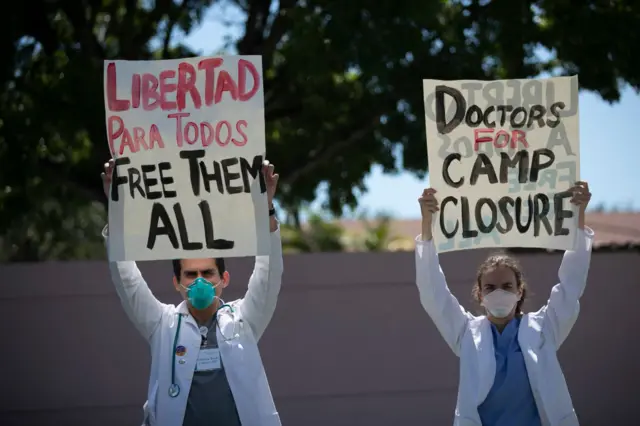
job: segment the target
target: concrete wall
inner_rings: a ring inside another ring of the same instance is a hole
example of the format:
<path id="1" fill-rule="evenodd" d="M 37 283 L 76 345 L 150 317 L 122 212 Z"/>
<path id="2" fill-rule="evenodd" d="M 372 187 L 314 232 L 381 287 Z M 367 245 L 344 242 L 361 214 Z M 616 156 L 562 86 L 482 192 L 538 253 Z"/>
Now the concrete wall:
<path id="1" fill-rule="evenodd" d="M 458 377 L 456 360 L 419 304 L 414 279 L 414 254 L 410 253 L 317 254 L 286 256 L 284 284 L 276 314 L 259 345 L 284 426 L 411 425 L 451 425 Z M 53 263 L 0 265 L 1 348 L 0 353 L 0 424 L 4 426 L 73 425 L 110 426 L 140 424 L 149 368 L 149 354 L 145 343 L 125 318 L 103 262 Z M 632 315 L 640 298 L 640 256 L 632 252 L 594 254 L 581 316 L 559 355 L 582 426 L 637 426 L 635 411 L 640 404 L 637 382 L 640 378 L 640 337 Z M 525 306 L 532 311 L 544 304 L 552 285 L 556 283 L 560 254 L 528 254 L 520 256 L 534 294 Z M 468 308 L 475 309 L 469 298 L 475 267 L 488 253 L 478 250 L 443 254 L 442 263 L 453 292 Z M 178 302 L 171 283 L 170 262 L 147 262 L 140 267 L 157 297 L 166 302 Z M 253 265 L 253 259 L 233 259 L 228 263 L 233 281 L 225 298 L 241 297 Z"/>

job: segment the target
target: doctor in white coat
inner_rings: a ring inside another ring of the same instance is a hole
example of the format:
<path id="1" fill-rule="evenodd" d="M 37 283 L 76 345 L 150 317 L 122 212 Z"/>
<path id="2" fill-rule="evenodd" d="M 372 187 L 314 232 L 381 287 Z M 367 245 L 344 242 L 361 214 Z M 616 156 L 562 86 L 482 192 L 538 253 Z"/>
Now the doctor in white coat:
<path id="1" fill-rule="evenodd" d="M 585 226 L 585 210 L 591 196 L 586 182 L 577 182 L 571 190 L 573 194 L 571 202 L 579 206 L 579 226 L 576 249 L 565 253 L 559 271 L 559 283 L 553 287 L 548 303 L 536 312 L 523 313 L 521 307 L 526 295 L 526 284 L 517 260 L 505 255 L 490 256 L 479 268 L 472 293 L 485 310 L 487 315 L 474 316 L 463 308 L 448 288 L 432 237 L 432 214 L 439 210 L 434 188 L 426 189 L 419 199 L 422 213 L 422 233 L 416 240 L 416 277 L 421 303 L 450 347 L 460 360 L 459 386 L 453 426 L 575 426 L 579 424 L 556 353 L 574 325 L 579 312 L 579 300 L 584 291 L 590 263 L 593 231 Z"/>
<path id="2" fill-rule="evenodd" d="M 154 297 L 134 261 L 109 262 L 112 279 L 126 314 L 149 344 L 152 358 L 147 400 L 144 406 L 144 426 L 209 426 L 214 425 L 237 426 L 280 426 L 281 422 L 275 406 L 259 352 L 257 343 L 272 318 L 280 289 L 283 269 L 282 250 L 278 223 L 275 217 L 272 202 L 278 179 L 273 166 L 266 163 L 263 169 L 268 193 L 271 237 L 271 251 L 269 256 L 258 256 L 244 298 L 226 303 L 221 298 L 224 289 L 229 283 L 230 276 L 224 265 L 224 259 L 174 259 L 174 286 L 184 299 L 178 306 L 162 303 Z M 113 169 L 113 161 L 109 161 L 102 176 L 105 192 L 108 195 Z M 104 236 L 108 243 L 108 228 L 105 226 Z"/>

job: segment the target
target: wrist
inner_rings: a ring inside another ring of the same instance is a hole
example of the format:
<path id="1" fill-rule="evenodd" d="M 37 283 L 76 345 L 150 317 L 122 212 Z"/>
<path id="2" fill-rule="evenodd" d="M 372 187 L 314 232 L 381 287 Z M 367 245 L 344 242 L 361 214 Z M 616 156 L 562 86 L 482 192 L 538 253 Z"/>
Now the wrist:
<path id="1" fill-rule="evenodd" d="M 432 238 L 432 222 L 431 218 L 423 218 L 422 220 L 421 233 L 421 239 L 424 241 L 430 241 Z"/>

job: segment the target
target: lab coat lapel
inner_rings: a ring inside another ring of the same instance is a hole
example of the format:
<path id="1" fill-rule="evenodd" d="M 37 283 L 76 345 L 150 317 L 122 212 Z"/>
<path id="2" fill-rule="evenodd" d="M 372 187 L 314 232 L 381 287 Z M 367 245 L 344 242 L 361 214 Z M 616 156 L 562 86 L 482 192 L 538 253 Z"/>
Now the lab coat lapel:
<path id="1" fill-rule="evenodd" d="M 168 364 L 166 369 L 158 378 L 158 403 L 156 408 L 157 412 L 158 426 L 170 426 L 182 423 L 190 389 L 190 384 L 198 354 L 200 342 L 200 335 L 195 321 L 188 313 L 185 301 L 177 309 L 167 334 L 167 343 L 166 347 Z M 168 390 L 171 385 L 171 365 L 173 361 L 175 368 L 175 381 L 180 387 L 180 393 L 175 397 L 169 397 Z M 178 317 L 181 313 L 183 315 L 180 327 L 178 339 L 175 346 L 183 346 L 187 350 L 183 356 L 174 356 L 175 350 L 174 341 L 178 325 Z"/>
<path id="2" fill-rule="evenodd" d="M 548 426 L 551 424 L 547 414 L 547 409 L 553 401 L 548 401 L 547 392 L 540 392 L 540 385 L 545 386 L 546 380 L 540 382 L 539 377 L 540 369 L 539 356 L 540 350 L 545 341 L 545 337 L 542 331 L 542 323 L 537 315 L 531 313 L 523 316 L 519 329 L 518 342 L 523 355 L 530 384 L 534 398 L 536 402 L 541 420 L 542 426 Z"/>
<path id="3" fill-rule="evenodd" d="M 241 336 L 236 334 L 241 334 L 237 307 L 230 308 L 226 307 L 219 311 L 218 318 L 217 338 L 223 365 L 226 371 L 228 381 L 236 403 L 236 407 L 241 421 L 243 425 L 261 425 L 259 405 L 255 399 L 260 397 L 260 392 L 250 392 L 256 390 L 259 384 L 249 378 L 253 377 L 252 372 L 257 366 L 259 361 L 249 356 Z M 231 309 L 235 309 L 232 313 Z"/>
<path id="4" fill-rule="evenodd" d="M 541 347 L 544 342 L 544 337 L 542 333 L 542 325 L 534 315 L 524 315 L 521 321 L 518 337 L 518 343 L 524 358 L 530 384 L 537 401 L 540 397 L 537 392 L 538 386 L 538 378 L 539 360 L 538 356 Z"/>
<path id="5" fill-rule="evenodd" d="M 219 345 L 227 339 L 232 339 L 237 331 L 238 325 L 234 322 L 238 319 L 235 318 L 238 314 L 236 310 L 233 315 L 230 310 L 236 308 L 225 307 L 218 311 L 217 320 L 218 328 L 217 333 Z"/>
<path id="6" fill-rule="evenodd" d="M 470 322 L 470 328 L 472 335 L 477 357 L 478 372 L 478 387 L 477 402 L 479 406 L 486 398 L 493 384 L 495 377 L 496 366 L 495 357 L 495 352 L 492 333 L 490 323 L 484 315 L 475 319 Z"/>

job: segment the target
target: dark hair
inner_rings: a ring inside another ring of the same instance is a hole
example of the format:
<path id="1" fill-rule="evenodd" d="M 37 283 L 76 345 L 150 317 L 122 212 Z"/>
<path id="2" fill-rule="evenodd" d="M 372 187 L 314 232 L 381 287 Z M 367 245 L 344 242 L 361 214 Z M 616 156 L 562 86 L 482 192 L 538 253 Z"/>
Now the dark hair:
<path id="1" fill-rule="evenodd" d="M 472 290 L 472 296 L 475 301 L 480 303 L 480 295 L 482 290 L 481 285 L 481 278 L 486 272 L 497 267 L 506 267 L 512 270 L 515 276 L 517 288 L 521 291 L 522 295 L 521 299 L 517 302 L 516 309 L 516 314 L 521 315 L 523 314 L 522 307 L 527 295 L 527 285 L 519 262 L 514 258 L 504 253 L 497 253 L 490 256 L 482 263 L 478 269 L 476 277 L 476 281 Z"/>
<path id="2" fill-rule="evenodd" d="M 179 281 L 181 277 L 181 273 L 182 269 L 181 262 L 182 259 L 173 259 L 172 262 L 174 274 L 177 280 Z M 222 276 L 226 270 L 224 258 L 213 258 L 215 262 L 218 273 Z"/>

